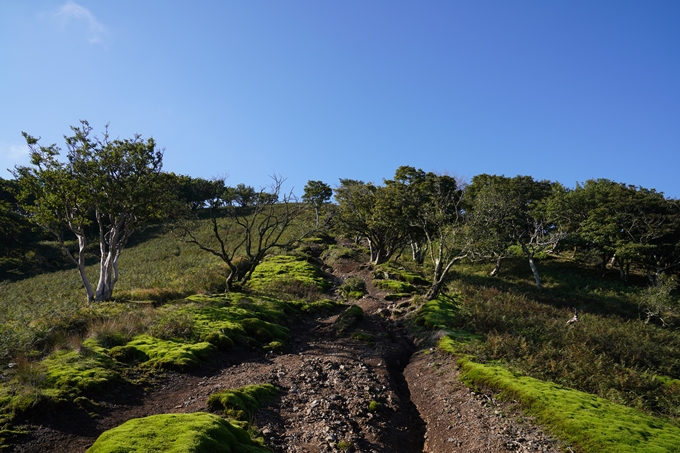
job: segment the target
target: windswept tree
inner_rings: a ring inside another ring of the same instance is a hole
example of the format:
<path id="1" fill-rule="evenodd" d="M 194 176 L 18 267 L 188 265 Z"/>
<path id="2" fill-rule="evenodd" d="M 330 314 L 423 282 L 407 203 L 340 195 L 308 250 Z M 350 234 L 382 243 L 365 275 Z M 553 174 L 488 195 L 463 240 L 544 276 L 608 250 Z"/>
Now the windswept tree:
<path id="1" fill-rule="evenodd" d="M 323 206 L 329 202 L 333 194 L 332 188 L 327 184 L 321 181 L 317 181 L 309 180 L 304 189 L 304 193 L 302 197 L 302 201 L 313 206 L 315 211 L 315 218 L 317 227 L 320 227 L 320 214 Z"/>
<path id="2" fill-rule="evenodd" d="M 76 264 L 89 301 L 104 301 L 110 299 L 119 276 L 118 263 L 122 251 L 133 233 L 142 229 L 150 222 L 161 217 L 168 200 L 163 179 L 160 175 L 163 155 L 153 139 L 143 140 L 139 134 L 130 139 L 110 139 L 107 127 L 102 138 L 91 137 L 92 129 L 87 121 L 81 121 L 81 127 L 71 127 L 73 136 L 65 136 L 67 151 L 67 162 L 58 159 L 61 150 L 56 144 L 41 146 L 38 139 L 23 132 L 31 153 L 31 165 L 15 167 L 14 175 L 22 190 L 23 208 L 27 211 L 31 220 L 49 232 L 58 240 L 67 256 Z M 99 280 L 94 290 L 85 272 L 85 251 L 88 243 L 87 228 L 93 220 L 98 228 L 99 254 Z M 77 251 L 73 252 L 68 246 L 66 232 L 74 234 L 78 243 Z"/>
<path id="3" fill-rule="evenodd" d="M 647 270 L 651 285 L 654 285 L 661 273 L 671 271 L 680 265 L 680 206 L 677 200 L 667 199 L 661 193 L 654 190 L 616 182 L 605 179 L 587 180 L 566 194 L 561 201 L 558 210 L 564 217 L 564 223 L 570 228 L 576 244 L 582 249 L 597 253 L 600 257 L 600 264 L 603 272 L 610 263 L 618 269 L 621 280 L 626 281 L 633 263 Z"/>
<path id="4" fill-rule="evenodd" d="M 453 265 L 468 255 L 466 238 L 464 233 L 465 215 L 463 208 L 463 199 L 464 191 L 459 187 L 455 178 L 447 175 L 440 175 L 407 166 L 397 168 L 394 179 L 385 181 L 386 189 L 401 207 L 401 214 L 394 219 L 398 222 L 408 226 L 409 239 L 415 256 L 414 242 L 422 242 L 423 246 L 418 248 L 430 259 L 432 266 L 432 284 L 426 296 L 429 300 L 439 296 L 445 284 L 445 280 Z"/>
<path id="5" fill-rule="evenodd" d="M 212 184 L 212 192 L 207 209 L 211 225 L 211 233 L 207 236 L 199 234 L 197 225 L 192 221 L 181 222 L 177 225 L 186 242 L 194 244 L 202 250 L 220 258 L 228 267 L 226 282 L 227 291 L 232 289 L 235 283 L 246 283 L 255 269 L 272 249 L 289 247 L 296 242 L 313 233 L 316 229 L 307 222 L 308 204 L 300 203 L 292 192 L 282 193 L 283 178 L 274 175 L 270 186 L 250 195 L 247 204 L 233 198 L 234 190 L 226 186 L 224 179 L 215 179 Z M 247 188 L 244 184 L 236 187 Z"/>
<path id="6" fill-rule="evenodd" d="M 560 191 L 562 187 L 547 181 L 535 181 L 531 176 L 517 176 L 513 178 L 502 176 L 482 174 L 474 177 L 470 185 L 467 189 L 469 222 L 468 231 L 474 245 L 471 251 L 479 257 L 496 259 L 496 267 L 491 275 L 496 275 L 500 267 L 502 260 L 507 254 L 510 246 L 518 244 L 527 258 L 538 289 L 542 289 L 541 279 L 534 258 L 538 252 L 554 250 L 564 235 L 555 222 L 549 218 L 545 203 L 552 196 L 554 191 Z"/>
<path id="7" fill-rule="evenodd" d="M 389 189 L 360 181 L 348 179 L 340 179 L 341 184 L 335 191 L 335 198 L 338 203 L 338 210 L 336 220 L 341 230 L 348 234 L 364 238 L 368 241 L 371 263 L 380 264 L 386 261 L 405 246 L 408 240 L 408 226 L 401 222 L 402 207 L 399 200 L 392 195 Z"/>

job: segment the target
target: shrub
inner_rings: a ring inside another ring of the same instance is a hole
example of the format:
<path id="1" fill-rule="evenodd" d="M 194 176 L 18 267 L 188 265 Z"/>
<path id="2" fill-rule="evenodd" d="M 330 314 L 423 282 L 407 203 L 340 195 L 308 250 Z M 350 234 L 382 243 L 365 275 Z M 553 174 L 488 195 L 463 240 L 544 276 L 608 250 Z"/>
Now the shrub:
<path id="1" fill-rule="evenodd" d="M 366 285 L 363 279 L 359 277 L 348 277 L 339 288 L 340 293 L 346 298 L 357 299 L 361 298 L 366 292 Z"/>

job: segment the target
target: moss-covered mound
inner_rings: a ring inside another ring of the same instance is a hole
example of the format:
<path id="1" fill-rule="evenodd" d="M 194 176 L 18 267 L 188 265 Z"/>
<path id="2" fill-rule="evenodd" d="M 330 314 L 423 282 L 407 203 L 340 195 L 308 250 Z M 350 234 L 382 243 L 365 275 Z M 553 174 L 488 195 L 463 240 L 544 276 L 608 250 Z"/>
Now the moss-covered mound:
<path id="1" fill-rule="evenodd" d="M 405 282 L 396 280 L 386 279 L 374 279 L 372 282 L 375 287 L 381 289 L 388 291 L 395 294 L 408 294 L 413 293 L 417 290 L 412 284 Z"/>
<path id="2" fill-rule="evenodd" d="M 139 335 L 125 346 L 135 348 L 148 357 L 147 365 L 158 368 L 177 369 L 183 370 L 197 366 L 201 360 L 205 360 L 215 353 L 217 348 L 209 342 L 189 343 L 184 343 L 172 340 L 163 340 L 146 335 Z"/>
<path id="3" fill-rule="evenodd" d="M 191 414 L 162 414 L 131 420 L 115 428 L 103 433 L 86 453 L 266 453 L 268 450 L 254 443 L 246 431 L 213 414 L 201 413 Z"/>
<path id="4" fill-rule="evenodd" d="M 248 284 L 250 288 L 258 291 L 271 292 L 299 292 L 305 288 L 320 291 L 324 291 L 330 288 L 330 283 L 325 280 L 320 270 L 301 257 L 293 256 L 279 255 L 266 258 L 256 269 L 252 275 Z"/>
<path id="5" fill-rule="evenodd" d="M 339 315 L 335 323 L 336 328 L 338 333 L 341 334 L 346 332 L 361 321 L 364 316 L 364 311 L 357 305 L 351 305 L 349 308 Z"/>
<path id="6" fill-rule="evenodd" d="M 264 404 L 268 402 L 278 393 L 278 389 L 271 384 L 263 384 L 259 385 L 252 385 L 239 388 L 226 390 L 210 395 L 207 403 L 210 409 L 216 411 L 223 411 L 228 416 L 237 420 L 249 420 L 257 409 Z"/>
<path id="7" fill-rule="evenodd" d="M 399 265 L 392 261 L 388 261 L 388 262 L 381 264 L 372 272 L 375 279 L 395 280 L 409 283 L 413 285 L 429 285 L 429 282 L 421 275 L 418 272 L 415 268 L 409 269 L 405 266 Z"/>

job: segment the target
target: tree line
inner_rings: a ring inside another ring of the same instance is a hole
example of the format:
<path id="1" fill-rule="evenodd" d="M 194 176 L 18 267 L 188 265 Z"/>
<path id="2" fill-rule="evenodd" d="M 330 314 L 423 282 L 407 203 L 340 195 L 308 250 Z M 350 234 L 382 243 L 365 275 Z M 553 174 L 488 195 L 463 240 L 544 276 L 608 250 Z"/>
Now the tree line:
<path id="1" fill-rule="evenodd" d="M 43 146 L 36 137 L 23 133 L 31 153 L 31 164 L 14 168 L 14 180 L 0 180 L 2 256 L 8 256 L 36 238 L 50 237 L 59 243 L 65 255 L 78 269 L 89 301 L 110 300 L 119 275 L 118 260 L 131 235 L 154 223 L 172 223 L 188 242 L 220 258 L 227 265 L 226 288 L 246 282 L 263 257 L 274 248 L 290 246 L 304 237 L 329 231 L 347 235 L 367 245 L 371 261 L 375 266 L 405 253 L 430 273 L 431 286 L 426 298 L 438 297 L 454 264 L 462 260 L 488 261 L 495 264 L 491 276 L 498 275 L 507 256 L 524 255 L 538 290 L 542 285 L 537 258 L 567 250 L 595 259 L 602 270 L 614 268 L 625 282 L 634 268 L 644 271 L 651 287 L 673 283 L 680 267 L 680 203 L 654 190 L 598 178 L 569 189 L 560 183 L 520 176 L 477 175 L 468 183 L 449 175 L 432 173 L 408 166 L 398 167 L 393 178 L 378 184 L 343 178 L 335 189 L 322 181 L 309 180 L 300 199 L 282 191 L 283 178 L 273 175 L 271 186 L 258 190 L 245 184 L 227 185 L 225 179 L 208 180 L 162 172 L 163 153 L 153 140 L 136 135 L 129 139 L 110 139 L 107 126 L 102 137 L 95 137 L 88 122 L 84 120 L 65 137 L 66 160 L 60 160 L 61 149 L 55 145 Z M 85 272 L 85 253 L 91 240 L 99 245 L 99 281 L 93 286 Z M 196 234 L 196 216 L 209 219 L 212 234 L 209 240 Z"/>

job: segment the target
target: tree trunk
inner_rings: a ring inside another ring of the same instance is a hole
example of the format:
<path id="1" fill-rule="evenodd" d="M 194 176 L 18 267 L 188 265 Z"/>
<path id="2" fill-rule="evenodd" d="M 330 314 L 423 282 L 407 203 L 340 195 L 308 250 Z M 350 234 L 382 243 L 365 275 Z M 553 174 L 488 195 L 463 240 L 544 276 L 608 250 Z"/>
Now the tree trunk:
<path id="1" fill-rule="evenodd" d="M 539 274 L 536 266 L 534 260 L 533 255 L 528 249 L 524 243 L 521 243 L 521 246 L 528 259 L 530 267 L 534 276 L 536 285 L 539 291 L 542 290 L 542 286 Z"/>
<path id="2" fill-rule="evenodd" d="M 497 257 L 496 264 L 493 270 L 491 271 L 490 276 L 490 277 L 494 277 L 497 276 L 501 268 L 503 258 L 504 257 L 501 256 Z"/>
<path id="3" fill-rule="evenodd" d="M 86 290 L 88 299 L 88 303 L 91 303 L 95 297 L 93 289 L 91 283 L 90 283 L 85 271 L 85 250 L 87 243 L 87 241 L 84 235 L 77 235 L 79 246 L 78 258 L 76 263 L 81 279 Z"/>

